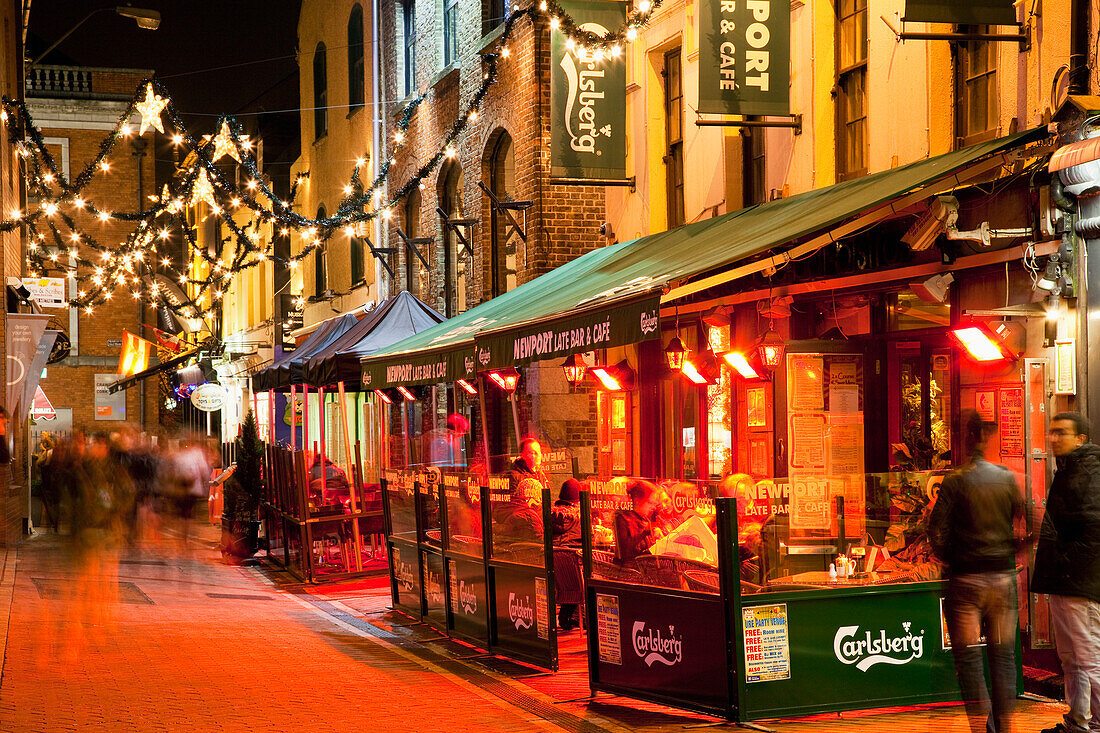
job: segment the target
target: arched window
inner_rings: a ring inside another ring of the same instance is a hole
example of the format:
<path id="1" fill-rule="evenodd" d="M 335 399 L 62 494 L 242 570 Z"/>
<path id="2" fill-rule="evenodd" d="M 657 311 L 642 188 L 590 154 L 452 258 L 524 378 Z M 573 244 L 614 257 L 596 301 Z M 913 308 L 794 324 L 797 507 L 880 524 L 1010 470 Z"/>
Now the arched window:
<path id="1" fill-rule="evenodd" d="M 319 43 L 316 48 L 313 63 L 314 129 L 315 139 L 319 139 L 327 134 L 327 78 L 326 51 L 324 43 Z"/>
<path id="2" fill-rule="evenodd" d="M 407 196 L 405 204 L 405 233 L 410 239 L 420 237 L 420 211 L 422 199 L 419 190 L 415 189 Z M 406 290 L 415 295 L 420 295 L 417 281 L 419 261 L 415 253 L 406 247 L 405 255 L 405 270 Z"/>
<path id="3" fill-rule="evenodd" d="M 363 107 L 365 98 L 364 46 L 363 13 L 361 6 L 356 3 L 350 14 L 347 28 L 349 113 Z"/>
<path id="4" fill-rule="evenodd" d="M 517 284 L 516 270 L 517 240 L 518 235 L 507 226 L 507 218 L 493 208 L 491 212 L 490 232 L 491 274 L 491 296 L 495 297 L 515 288 Z M 492 149 L 489 159 L 489 188 L 500 201 L 515 200 L 515 168 L 512 137 L 505 131 L 501 131 Z"/>
<path id="5" fill-rule="evenodd" d="M 318 297 L 322 296 L 328 287 L 327 280 L 325 249 L 324 245 L 314 250 L 314 295 Z M 319 220 L 326 218 L 327 215 L 323 206 L 318 208 L 316 218 Z"/>
<path id="6" fill-rule="evenodd" d="M 449 318 L 466 311 L 466 276 L 467 254 L 463 245 L 453 229 L 440 225 L 443 235 L 444 257 L 444 283 L 445 315 Z M 439 193 L 440 207 L 446 219 L 464 219 L 462 198 L 463 184 L 463 175 L 461 165 L 453 160 L 440 175 L 441 185 Z"/>

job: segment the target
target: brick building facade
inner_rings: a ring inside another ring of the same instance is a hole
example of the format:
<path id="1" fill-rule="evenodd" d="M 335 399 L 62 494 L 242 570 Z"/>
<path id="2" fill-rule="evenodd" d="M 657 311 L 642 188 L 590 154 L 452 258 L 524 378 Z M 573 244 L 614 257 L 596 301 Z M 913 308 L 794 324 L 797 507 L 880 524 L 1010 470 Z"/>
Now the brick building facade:
<path id="1" fill-rule="evenodd" d="M 100 411 L 97 417 L 96 380 L 115 379 L 124 331 L 147 337 L 141 323 L 155 324 L 152 308 L 132 296 L 130 285 L 117 287 L 110 301 L 95 307 L 92 313 L 71 309 L 47 310 L 52 316 L 50 326 L 67 334 L 73 346 L 69 358 L 50 366 L 40 385 L 60 414 L 58 428 L 63 428 L 71 409 L 71 427 L 86 433 L 114 430 L 126 422 L 153 433 L 158 432 L 160 397 L 157 380 L 147 380 L 144 386 L 135 386 L 125 391 L 125 410 Z M 115 127 L 138 83 L 153 73 L 146 70 L 54 67 L 36 67 L 27 75 L 26 85 L 27 107 L 67 178 L 77 175 L 98 154 L 101 145 Z M 133 212 L 148 205 L 146 197 L 159 191 L 154 158 L 158 134 L 151 128 L 139 139 L 135 129 L 117 142 L 108 158 L 109 171 L 97 173 L 82 196 L 99 209 L 116 212 Z M 114 245 L 125 240 L 133 224 L 113 219 L 102 223 L 87 211 L 75 211 L 71 212 L 80 228 L 103 244 Z M 85 247 L 81 255 L 93 261 L 98 253 Z M 67 258 L 63 252 L 60 263 L 65 266 Z"/>

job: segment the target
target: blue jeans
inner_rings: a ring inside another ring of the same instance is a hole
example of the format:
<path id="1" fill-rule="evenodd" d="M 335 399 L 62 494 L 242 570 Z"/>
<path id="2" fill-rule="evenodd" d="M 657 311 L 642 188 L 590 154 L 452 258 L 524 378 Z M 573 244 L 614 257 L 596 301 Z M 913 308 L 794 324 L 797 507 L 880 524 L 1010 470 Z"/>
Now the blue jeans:
<path id="1" fill-rule="evenodd" d="M 1018 613 L 1017 590 L 1015 570 L 957 575 L 949 580 L 945 609 L 957 676 L 972 731 L 976 733 L 1004 733 L 1010 730 L 1009 718 L 1016 698 L 1015 641 Z M 985 679 L 981 639 L 984 633 L 992 684 L 992 695 Z"/>
<path id="2" fill-rule="evenodd" d="M 1050 609 L 1057 650 L 1063 669 L 1067 703 L 1071 708 L 1065 716 L 1066 727 L 1074 733 L 1100 732 L 1100 603 L 1083 598 L 1055 595 L 1050 595 Z"/>

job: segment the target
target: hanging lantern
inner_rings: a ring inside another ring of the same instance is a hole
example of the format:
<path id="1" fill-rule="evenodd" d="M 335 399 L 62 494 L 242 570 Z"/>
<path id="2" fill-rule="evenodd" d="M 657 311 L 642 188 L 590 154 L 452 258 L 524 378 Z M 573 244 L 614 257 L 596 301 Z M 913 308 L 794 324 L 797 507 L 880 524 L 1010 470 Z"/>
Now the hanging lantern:
<path id="1" fill-rule="evenodd" d="M 669 369 L 673 371 L 681 371 L 683 367 L 687 351 L 678 336 L 675 336 L 664 349 Z"/>
<path id="2" fill-rule="evenodd" d="M 781 365 L 785 351 L 785 342 L 779 334 L 770 327 L 762 336 L 756 347 L 761 365 L 770 370 L 774 370 Z"/>
<path id="3" fill-rule="evenodd" d="M 576 387 L 584 378 L 587 366 L 580 354 L 573 353 L 561 365 L 564 371 L 565 377 L 571 387 Z"/>

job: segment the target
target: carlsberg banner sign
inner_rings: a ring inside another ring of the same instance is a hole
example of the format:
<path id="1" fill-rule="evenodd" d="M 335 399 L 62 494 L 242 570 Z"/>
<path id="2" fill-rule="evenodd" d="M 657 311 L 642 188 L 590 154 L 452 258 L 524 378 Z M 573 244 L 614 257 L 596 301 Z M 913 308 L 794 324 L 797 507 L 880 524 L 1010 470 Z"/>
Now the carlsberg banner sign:
<path id="1" fill-rule="evenodd" d="M 600 179 L 624 179 L 626 158 L 625 137 L 625 53 L 615 58 L 580 51 L 577 47 L 567 47 L 567 37 L 559 31 L 553 31 L 551 38 L 551 175 L 557 177 Z M 625 3 L 601 1 L 561 3 L 563 9 L 573 17 L 581 29 L 602 35 L 621 27 L 625 19 Z"/>
<path id="2" fill-rule="evenodd" d="M 790 0 L 701 0 L 700 11 L 699 94 L 698 111 L 703 113 L 753 115 L 789 115 L 790 51 Z"/>

